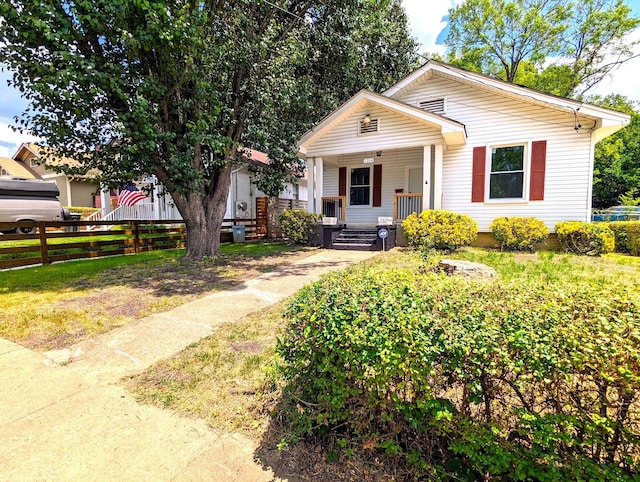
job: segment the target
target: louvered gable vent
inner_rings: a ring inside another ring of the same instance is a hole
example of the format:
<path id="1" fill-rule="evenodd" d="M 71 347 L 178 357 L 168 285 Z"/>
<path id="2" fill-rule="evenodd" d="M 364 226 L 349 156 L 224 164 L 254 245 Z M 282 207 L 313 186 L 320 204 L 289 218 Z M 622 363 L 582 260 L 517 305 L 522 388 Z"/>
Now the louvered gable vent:
<path id="1" fill-rule="evenodd" d="M 431 100 L 423 101 L 419 103 L 419 107 L 424 110 L 437 114 L 445 114 L 445 98 L 440 98 Z"/>
<path id="2" fill-rule="evenodd" d="M 360 123 L 360 134 L 365 134 L 378 132 L 378 119 L 370 119 L 370 120 L 367 126 L 362 120 Z"/>

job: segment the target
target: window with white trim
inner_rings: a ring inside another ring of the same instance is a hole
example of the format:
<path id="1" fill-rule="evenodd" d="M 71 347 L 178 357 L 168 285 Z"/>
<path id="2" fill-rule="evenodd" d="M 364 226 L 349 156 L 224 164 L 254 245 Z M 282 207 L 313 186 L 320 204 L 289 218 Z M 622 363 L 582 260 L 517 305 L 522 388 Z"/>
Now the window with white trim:
<path id="1" fill-rule="evenodd" d="M 349 205 L 370 205 L 370 189 L 371 185 L 370 178 L 371 180 L 370 172 L 371 172 L 369 167 L 365 167 L 361 168 L 351 168 L 350 198 Z"/>
<path id="2" fill-rule="evenodd" d="M 525 165 L 525 144 L 505 146 L 491 148 L 490 170 L 489 193 L 489 199 L 524 199 Z"/>
<path id="3" fill-rule="evenodd" d="M 3 176 L 7 176 L 9 175 L 8 171 L 4 170 L 6 169 L 0 167 L 0 175 Z"/>
<path id="4" fill-rule="evenodd" d="M 30 167 L 37 167 L 39 165 L 36 158 L 32 158 L 31 160 L 30 158 Z"/>

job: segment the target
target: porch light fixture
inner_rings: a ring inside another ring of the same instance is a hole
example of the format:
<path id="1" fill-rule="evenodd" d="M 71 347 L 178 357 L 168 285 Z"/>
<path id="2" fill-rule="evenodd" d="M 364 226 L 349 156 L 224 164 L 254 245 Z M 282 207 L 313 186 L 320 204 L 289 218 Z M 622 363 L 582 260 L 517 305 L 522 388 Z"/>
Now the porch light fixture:
<path id="1" fill-rule="evenodd" d="M 365 127 L 369 127 L 371 123 L 371 118 L 369 114 L 366 114 L 362 122 L 363 126 Z"/>

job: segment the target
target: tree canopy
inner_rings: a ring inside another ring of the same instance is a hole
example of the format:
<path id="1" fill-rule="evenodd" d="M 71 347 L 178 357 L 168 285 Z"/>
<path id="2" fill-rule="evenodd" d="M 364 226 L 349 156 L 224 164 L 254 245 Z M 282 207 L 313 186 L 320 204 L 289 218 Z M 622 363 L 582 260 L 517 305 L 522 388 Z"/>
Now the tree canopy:
<path id="1" fill-rule="evenodd" d="M 621 0 L 468 0 L 449 11 L 450 31 L 445 41 L 449 61 L 462 67 L 565 97 L 581 97 L 611 72 L 616 66 L 632 57 L 634 44 L 628 40 L 628 34 L 638 26 L 640 20 L 631 15 L 631 9 Z"/>
<path id="2" fill-rule="evenodd" d="M 185 0 L 6 0 L 0 4 L 0 57 L 14 73 L 13 83 L 31 103 L 18 125 L 45 139 L 56 154 L 81 160 L 83 169 L 98 168 L 104 185 L 118 186 L 146 174 L 154 174 L 170 193 L 187 226 L 187 257 L 193 259 L 219 255 L 219 234 L 229 190 L 231 171 L 241 159 L 243 146 L 267 152 L 272 164 L 259 175 L 259 186 L 271 195 L 277 193 L 286 181 L 300 174 L 303 168 L 295 154 L 295 141 L 308 127 L 361 88 L 382 89 L 411 71 L 416 60 L 416 42 L 408 35 L 407 18 L 398 0 L 331 0 L 321 1 L 243 0 L 190 2 Z"/>
<path id="3" fill-rule="evenodd" d="M 621 204 L 621 197 L 628 194 L 632 197 L 640 197 L 640 113 L 638 113 L 638 104 L 620 95 L 610 95 L 603 98 L 594 97 L 588 100 L 596 104 L 631 114 L 631 122 L 626 128 L 619 131 L 598 143 L 595 150 L 595 163 L 593 193 L 593 207 L 598 208 L 607 208 L 611 206 Z"/>

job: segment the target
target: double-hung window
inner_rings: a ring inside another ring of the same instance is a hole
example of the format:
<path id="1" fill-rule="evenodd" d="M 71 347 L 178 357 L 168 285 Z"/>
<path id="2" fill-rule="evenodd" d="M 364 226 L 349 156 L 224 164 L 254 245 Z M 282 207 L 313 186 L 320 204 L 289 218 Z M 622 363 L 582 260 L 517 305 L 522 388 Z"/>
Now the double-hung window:
<path id="1" fill-rule="evenodd" d="M 370 205 L 370 167 L 365 167 L 363 168 L 355 168 L 351 169 L 350 205 Z"/>
<path id="2" fill-rule="evenodd" d="M 489 185 L 489 199 L 524 199 L 525 165 L 525 145 L 513 145 L 515 146 L 495 147 L 491 148 L 490 182 Z"/>

